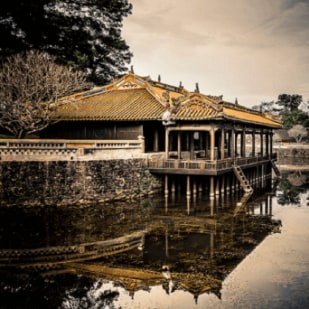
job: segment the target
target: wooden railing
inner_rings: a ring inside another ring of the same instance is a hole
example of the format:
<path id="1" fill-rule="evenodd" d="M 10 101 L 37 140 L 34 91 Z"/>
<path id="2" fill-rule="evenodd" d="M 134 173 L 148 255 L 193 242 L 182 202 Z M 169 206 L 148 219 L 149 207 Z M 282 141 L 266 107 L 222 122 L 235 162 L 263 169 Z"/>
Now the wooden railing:
<path id="1" fill-rule="evenodd" d="M 276 160 L 276 153 L 271 156 L 262 156 L 239 158 L 234 159 L 230 158 L 219 160 L 189 160 L 167 159 L 157 159 L 148 161 L 148 167 L 151 169 L 197 169 L 201 170 L 205 169 L 210 170 L 220 170 L 232 168 L 235 165 L 240 166 L 244 166 L 261 162 L 269 160 Z"/>

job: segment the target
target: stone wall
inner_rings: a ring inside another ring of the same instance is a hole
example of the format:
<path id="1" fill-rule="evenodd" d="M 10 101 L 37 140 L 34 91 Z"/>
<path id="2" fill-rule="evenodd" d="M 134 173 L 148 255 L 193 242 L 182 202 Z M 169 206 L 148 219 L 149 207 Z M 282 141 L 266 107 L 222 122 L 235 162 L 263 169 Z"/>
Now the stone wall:
<path id="1" fill-rule="evenodd" d="M 18 162 L 0 162 L 0 191 L 1 205 L 10 205 L 14 204 L 25 205 L 83 205 L 93 203 L 99 203 L 117 200 L 127 200 L 139 198 L 157 193 L 162 187 L 162 183 L 160 179 L 152 176 L 145 166 L 143 159 L 128 159 L 126 160 L 70 161 L 64 161 L 42 162 L 38 161 Z"/>

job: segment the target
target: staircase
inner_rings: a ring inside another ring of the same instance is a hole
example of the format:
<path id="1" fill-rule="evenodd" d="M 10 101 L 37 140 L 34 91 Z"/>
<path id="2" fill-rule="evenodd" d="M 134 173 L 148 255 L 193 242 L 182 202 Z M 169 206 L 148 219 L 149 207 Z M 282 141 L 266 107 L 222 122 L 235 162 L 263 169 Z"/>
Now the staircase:
<path id="1" fill-rule="evenodd" d="M 271 160 L 271 164 L 273 169 L 275 173 L 278 178 L 281 178 L 281 174 L 278 168 L 273 160 Z"/>
<path id="2" fill-rule="evenodd" d="M 241 186 L 243 189 L 245 193 L 252 193 L 253 191 L 253 189 L 250 184 L 248 180 L 242 170 L 239 166 L 233 166 L 233 170 L 235 175 L 239 181 Z"/>

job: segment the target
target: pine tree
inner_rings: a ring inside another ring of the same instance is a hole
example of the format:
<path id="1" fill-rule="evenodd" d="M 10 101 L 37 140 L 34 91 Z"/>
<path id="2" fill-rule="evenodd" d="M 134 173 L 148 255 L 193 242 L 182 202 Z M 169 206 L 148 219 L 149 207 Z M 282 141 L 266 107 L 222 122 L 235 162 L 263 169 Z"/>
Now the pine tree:
<path id="1" fill-rule="evenodd" d="M 109 82 L 112 78 L 117 77 L 127 70 L 126 65 L 130 63 L 132 55 L 128 46 L 121 36 L 121 31 L 123 18 L 128 16 L 131 12 L 133 6 L 126 0 L 37 0 L 12 0 L 0 2 L 0 31 L 1 35 L 0 46 L 0 61 L 13 54 L 29 50 L 36 50 L 43 51 L 55 56 L 58 63 L 73 65 L 87 73 L 88 80 L 98 84 Z"/>

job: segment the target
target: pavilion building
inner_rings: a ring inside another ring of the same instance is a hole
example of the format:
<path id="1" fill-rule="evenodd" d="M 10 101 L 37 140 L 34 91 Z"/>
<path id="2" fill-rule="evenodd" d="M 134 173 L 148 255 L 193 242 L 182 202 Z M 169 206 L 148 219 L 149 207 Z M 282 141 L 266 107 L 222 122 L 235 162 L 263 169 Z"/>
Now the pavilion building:
<path id="1" fill-rule="evenodd" d="M 164 177 L 165 181 L 165 195 L 175 192 L 177 186 L 184 186 L 188 196 L 202 190 L 205 183 L 211 197 L 239 186 L 247 193 L 251 193 L 255 187 L 263 187 L 271 178 L 272 169 L 278 175 L 278 170 L 275 165 L 276 155 L 273 151 L 273 138 L 274 130 L 282 127 L 280 117 L 253 110 L 238 104 L 237 100 L 233 103 L 224 101 L 222 96 L 211 96 L 200 93 L 197 85 L 195 91 L 190 92 L 181 85 L 173 86 L 128 72 L 129 73 L 107 85 L 90 90 L 63 99 L 56 116 L 60 121 L 43 132 L 43 138 L 129 140 L 144 139 L 144 150 L 148 157 L 147 163 L 151 172 Z"/>

